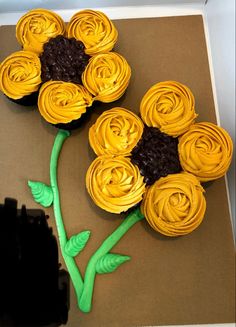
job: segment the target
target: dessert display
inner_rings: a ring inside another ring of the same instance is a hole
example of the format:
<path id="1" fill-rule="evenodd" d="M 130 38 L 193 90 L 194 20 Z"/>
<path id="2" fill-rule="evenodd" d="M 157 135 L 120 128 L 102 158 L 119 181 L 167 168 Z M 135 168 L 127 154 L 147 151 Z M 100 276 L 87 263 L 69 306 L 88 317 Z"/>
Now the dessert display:
<path id="1" fill-rule="evenodd" d="M 141 203 L 141 210 L 147 221 L 153 229 L 167 236 L 179 236 L 187 234 L 196 229 L 203 220 L 206 208 L 206 201 L 204 197 L 204 189 L 199 182 L 221 177 L 226 173 L 232 158 L 232 142 L 227 132 L 223 129 L 211 123 L 193 123 L 196 116 L 194 96 L 189 88 L 179 82 L 171 81 L 165 81 L 154 85 L 145 93 L 140 106 L 140 113 L 145 125 L 140 122 L 140 118 L 130 111 L 124 108 L 114 108 L 102 113 L 95 123 L 90 129 L 89 134 L 90 145 L 98 156 L 92 163 L 88 169 L 86 177 L 86 185 L 88 192 L 96 205 L 109 212 L 116 213 L 124 212 Z M 126 162 L 129 166 L 124 166 L 121 162 Z"/>
<path id="2" fill-rule="evenodd" d="M 112 51 L 118 37 L 118 33 L 114 25 L 105 14 L 94 10 L 84 10 L 74 15 L 69 23 L 67 28 L 62 19 L 52 11 L 41 9 L 34 9 L 22 16 L 16 26 L 16 37 L 23 50 L 9 56 L 0 64 L 0 90 L 7 96 L 21 104 L 33 105 L 38 104 L 39 112 L 46 121 L 56 127 L 71 130 L 81 126 L 80 119 L 85 118 L 85 114 L 95 100 L 106 103 L 118 100 L 126 92 L 131 76 L 131 69 L 125 58 L 120 54 Z M 27 102 L 17 100 L 33 94 Z M 46 95 L 50 96 L 50 102 Z"/>
<path id="3" fill-rule="evenodd" d="M 98 275 L 112 273 L 131 259 L 129 255 L 115 253 L 111 251 L 133 226 L 140 221 L 138 235 L 142 244 L 142 233 L 156 242 L 148 251 L 154 251 L 157 243 L 165 248 L 165 244 L 178 244 L 195 238 L 204 228 L 203 220 L 208 221 L 206 213 L 208 200 L 204 182 L 217 179 L 225 175 L 231 163 L 233 152 L 233 143 L 228 133 L 222 128 L 210 122 L 195 122 L 202 117 L 196 113 L 194 96 L 189 87 L 178 81 L 169 80 L 156 83 L 142 94 L 139 114 L 134 113 L 135 107 L 120 104 L 112 105 L 97 117 L 84 126 L 89 144 L 96 156 L 87 166 L 83 174 L 84 186 L 77 185 L 79 190 L 83 187 L 88 198 L 82 199 L 88 204 L 87 208 L 96 216 L 104 214 L 103 219 L 110 222 L 112 218 L 121 219 L 120 223 L 101 243 L 88 259 L 88 264 L 80 269 L 79 255 L 85 249 L 88 242 L 96 233 L 96 229 L 67 232 L 67 212 L 62 207 L 59 186 L 63 184 L 58 182 L 58 164 L 61 150 L 66 140 L 89 116 L 98 103 L 111 103 L 121 98 L 128 88 L 131 77 L 131 68 L 125 57 L 113 49 L 118 39 L 118 32 L 112 21 L 102 12 L 87 9 L 76 13 L 66 25 L 58 15 L 48 10 L 36 9 L 28 12 L 17 22 L 16 37 L 23 50 L 10 54 L 0 65 L 0 90 L 11 100 L 20 104 L 28 105 L 37 104 L 37 110 L 45 122 L 57 128 L 51 154 L 49 172 L 49 185 L 40 181 L 32 180 L 29 173 L 28 186 L 34 201 L 46 208 L 53 207 L 60 249 L 64 262 L 70 276 L 79 309 L 83 312 L 90 312 L 92 308 L 95 281 Z M 137 253 L 140 257 L 140 266 L 144 265 L 142 260 L 147 254 L 145 246 L 142 253 Z M 73 142 L 73 151 L 80 153 Z M 75 198 L 75 193 L 71 192 L 68 197 Z M 120 288 L 114 285 L 118 293 Z M 95 300 L 94 307 L 99 308 Z M 75 199 L 80 204 L 80 198 Z"/>

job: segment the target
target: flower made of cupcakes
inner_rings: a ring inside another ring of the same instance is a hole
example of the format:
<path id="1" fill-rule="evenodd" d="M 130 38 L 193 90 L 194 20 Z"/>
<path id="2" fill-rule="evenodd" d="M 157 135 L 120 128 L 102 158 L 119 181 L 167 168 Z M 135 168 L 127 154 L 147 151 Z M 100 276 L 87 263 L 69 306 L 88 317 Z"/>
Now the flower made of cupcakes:
<path id="1" fill-rule="evenodd" d="M 141 118 L 126 108 L 115 107 L 102 113 L 90 128 L 89 133 L 89 141 L 90 145 L 98 157 L 91 163 L 86 175 L 86 186 L 89 194 L 96 205 L 109 212 L 116 213 L 122 213 L 138 205 L 142 206 L 141 210 L 150 226 L 155 230 L 167 236 L 178 236 L 190 233 L 200 225 L 204 217 L 206 209 L 205 191 L 200 182 L 216 179 L 223 176 L 229 167 L 232 157 L 233 144 L 229 134 L 222 128 L 212 123 L 195 123 L 196 114 L 194 96 L 188 87 L 176 81 L 166 81 L 155 84 L 148 90 L 141 101 L 140 110 Z"/>
<path id="2" fill-rule="evenodd" d="M 12 100 L 20 104 L 27 105 L 38 104 L 39 112 L 47 122 L 61 128 L 70 129 L 77 127 L 76 122 L 84 115 L 95 100 L 107 103 L 115 101 L 123 95 L 128 87 L 131 76 L 131 69 L 127 61 L 121 54 L 111 51 L 117 41 L 118 33 L 112 21 L 103 13 L 95 10 L 83 10 L 77 13 L 72 17 L 67 26 L 59 16 L 53 12 L 45 9 L 33 9 L 21 17 L 16 26 L 16 38 L 23 49 L 6 58 L 0 65 L 0 90 Z M 49 98 L 53 88 L 54 96 Z M 37 97 L 31 97 L 34 93 Z M 26 56 L 30 57 L 28 62 Z"/>

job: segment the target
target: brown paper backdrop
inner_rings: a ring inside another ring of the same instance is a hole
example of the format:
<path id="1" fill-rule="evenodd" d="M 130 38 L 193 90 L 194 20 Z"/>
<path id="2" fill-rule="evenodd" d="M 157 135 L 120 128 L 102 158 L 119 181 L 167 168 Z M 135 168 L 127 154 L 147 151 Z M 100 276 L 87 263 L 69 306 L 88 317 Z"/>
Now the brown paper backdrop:
<path id="1" fill-rule="evenodd" d="M 73 288 L 71 288 L 71 305 L 68 327 L 117 327 L 155 325 L 234 322 L 234 248 L 224 178 L 220 178 L 206 189 L 207 209 L 204 221 L 198 229 L 188 236 L 173 239 L 162 236 L 151 229 L 145 221 L 137 224 L 130 230 L 112 252 L 130 255 L 133 260 L 124 264 L 114 273 L 107 275 L 98 275 L 95 282 L 92 312 L 86 315 L 77 309 Z M 121 222 L 121 217 L 107 213 L 94 205 L 85 191 L 85 173 L 94 156 L 88 144 L 88 129 L 104 108 L 123 106 L 138 113 L 140 100 L 149 87 L 160 81 L 169 80 L 177 80 L 189 86 L 194 94 L 196 101 L 196 110 L 199 114 L 198 121 L 215 121 L 215 115 L 203 25 L 201 16 L 122 20 L 114 21 L 119 31 L 119 39 L 115 50 L 125 56 L 132 68 L 132 79 L 127 92 L 123 98 L 115 103 L 93 109 L 92 117 L 82 128 L 74 132 L 64 145 L 59 162 L 59 184 L 61 195 L 62 210 L 67 230 L 69 236 L 87 228 L 92 231 L 92 236 L 84 252 L 80 254 L 78 262 L 83 274 L 88 258 L 100 244 Z M 28 179 L 39 180 L 49 183 L 49 161 L 56 130 L 44 122 L 37 111 L 30 108 L 25 108 L 11 102 L 1 94 L 0 99 L 0 203 L 7 196 L 16 197 L 20 206 L 23 202 L 29 208 L 40 207 L 32 200 L 27 184 Z M 1 43 L 0 60 L 19 48 L 15 38 L 15 27 L 3 25 L 0 29 L 0 39 Z M 51 209 L 45 209 L 51 218 L 53 225 L 53 214 Z"/>

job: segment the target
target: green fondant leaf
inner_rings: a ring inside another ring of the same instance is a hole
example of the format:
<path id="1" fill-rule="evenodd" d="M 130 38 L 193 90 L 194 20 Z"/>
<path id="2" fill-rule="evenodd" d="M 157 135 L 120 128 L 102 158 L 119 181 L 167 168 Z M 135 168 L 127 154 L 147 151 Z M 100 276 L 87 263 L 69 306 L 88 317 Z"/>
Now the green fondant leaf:
<path id="1" fill-rule="evenodd" d="M 83 231 L 76 235 L 74 235 L 68 240 L 66 244 L 65 249 L 66 254 L 72 257 L 76 256 L 77 255 L 82 251 L 86 244 L 90 236 L 90 231 Z"/>
<path id="2" fill-rule="evenodd" d="M 116 254 L 109 253 L 105 255 L 98 260 L 96 266 L 96 272 L 100 274 L 105 273 L 110 273 L 114 271 L 123 263 L 131 259 L 129 256 L 127 256 Z"/>
<path id="3" fill-rule="evenodd" d="M 53 202 L 53 192 L 50 186 L 47 185 L 41 182 L 29 181 L 28 180 L 28 185 L 31 189 L 31 192 L 33 197 L 35 201 L 45 207 L 50 207 Z"/>

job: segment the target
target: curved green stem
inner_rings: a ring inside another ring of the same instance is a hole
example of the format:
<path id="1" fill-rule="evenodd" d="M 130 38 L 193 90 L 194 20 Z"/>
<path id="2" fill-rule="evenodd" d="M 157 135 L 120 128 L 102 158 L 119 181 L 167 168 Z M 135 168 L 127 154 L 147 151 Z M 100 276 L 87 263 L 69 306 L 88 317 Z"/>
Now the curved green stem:
<path id="1" fill-rule="evenodd" d="M 74 259 L 65 253 L 65 248 L 67 241 L 67 237 L 65 229 L 61 212 L 59 191 L 57 181 L 57 167 L 59 155 L 63 144 L 66 138 L 70 136 L 70 132 L 63 130 L 59 130 L 59 131 L 55 139 L 51 155 L 50 164 L 50 180 L 51 186 L 53 193 L 53 202 L 54 212 L 58 234 L 59 241 L 61 249 L 61 252 L 70 275 L 76 294 L 78 302 L 83 288 L 83 280 Z"/>
<path id="2" fill-rule="evenodd" d="M 110 251 L 114 246 L 124 235 L 134 224 L 144 218 L 139 208 L 138 208 L 133 211 L 127 216 L 119 227 L 104 241 L 97 251 L 93 254 L 88 263 L 85 275 L 84 282 L 84 286 L 82 294 L 80 299 L 79 304 L 80 309 L 84 312 L 89 312 L 91 309 L 92 297 L 95 277 L 96 275 L 96 264 L 99 259 Z"/>

